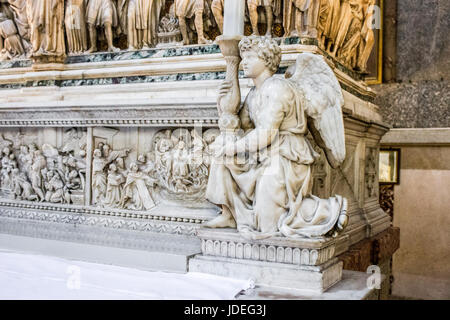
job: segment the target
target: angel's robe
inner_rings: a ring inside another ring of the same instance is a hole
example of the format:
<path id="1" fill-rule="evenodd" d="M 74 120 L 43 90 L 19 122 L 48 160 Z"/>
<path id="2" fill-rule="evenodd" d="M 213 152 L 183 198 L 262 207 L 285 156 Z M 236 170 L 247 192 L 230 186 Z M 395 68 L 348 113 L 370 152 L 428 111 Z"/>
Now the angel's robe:
<path id="1" fill-rule="evenodd" d="M 245 237 L 258 239 L 281 235 L 292 237 L 314 237 L 324 235 L 332 229 L 338 220 L 343 199 L 339 196 L 327 199 L 320 199 L 311 195 L 312 185 L 311 166 L 319 155 L 314 150 L 307 138 L 307 120 L 302 96 L 295 84 L 286 79 L 273 77 L 266 80 L 259 89 L 253 88 L 248 95 L 240 113 L 242 128 L 248 131 L 242 139 L 247 139 L 248 145 L 254 145 L 263 132 L 276 132 L 275 136 L 265 148 L 259 147 L 259 154 L 251 152 L 245 159 L 235 156 L 224 161 L 212 161 L 206 195 L 209 201 L 231 212 L 237 224 L 238 231 Z"/>

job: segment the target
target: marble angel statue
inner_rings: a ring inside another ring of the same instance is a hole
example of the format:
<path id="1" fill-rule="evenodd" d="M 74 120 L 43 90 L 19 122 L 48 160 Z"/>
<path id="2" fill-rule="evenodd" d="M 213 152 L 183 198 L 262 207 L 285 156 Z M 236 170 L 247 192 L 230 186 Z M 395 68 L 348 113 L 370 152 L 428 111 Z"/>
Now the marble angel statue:
<path id="1" fill-rule="evenodd" d="M 345 140 L 342 109 L 344 101 L 340 86 L 333 72 L 321 56 L 308 53 L 300 54 L 295 65 L 288 69 L 284 78 L 275 75 L 281 60 L 281 50 L 276 41 L 269 38 L 252 36 L 243 38 L 239 45 L 245 75 L 253 80 L 255 86 L 248 94 L 238 113 L 240 129 L 233 139 L 224 138 L 226 131 L 222 129 L 222 135 L 218 137 L 212 146 L 216 155 L 211 166 L 206 196 L 209 201 L 222 207 L 222 214 L 206 223 L 204 227 L 219 228 L 230 227 L 237 228 L 241 235 L 250 239 L 262 239 L 277 236 L 296 238 L 309 238 L 335 235 L 344 229 L 348 222 L 346 199 L 338 195 L 327 199 L 321 199 L 311 194 L 312 188 L 312 165 L 319 158 L 306 136 L 310 130 L 315 141 L 324 151 L 331 166 L 337 168 L 345 159 Z M 218 102 L 219 113 L 231 99 L 231 82 L 224 82 L 221 87 Z"/>

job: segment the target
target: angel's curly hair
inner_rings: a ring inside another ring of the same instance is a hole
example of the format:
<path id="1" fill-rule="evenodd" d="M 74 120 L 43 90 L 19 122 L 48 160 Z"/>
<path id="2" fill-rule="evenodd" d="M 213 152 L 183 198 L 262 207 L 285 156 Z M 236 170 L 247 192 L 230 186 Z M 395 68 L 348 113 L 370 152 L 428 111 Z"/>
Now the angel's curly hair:
<path id="1" fill-rule="evenodd" d="M 241 54 L 247 51 L 255 51 L 258 55 L 258 57 L 264 61 L 266 65 L 272 73 L 276 73 L 277 70 L 281 61 L 281 49 L 278 44 L 275 40 L 269 37 L 249 36 L 242 39 L 239 44 L 239 49 Z"/>

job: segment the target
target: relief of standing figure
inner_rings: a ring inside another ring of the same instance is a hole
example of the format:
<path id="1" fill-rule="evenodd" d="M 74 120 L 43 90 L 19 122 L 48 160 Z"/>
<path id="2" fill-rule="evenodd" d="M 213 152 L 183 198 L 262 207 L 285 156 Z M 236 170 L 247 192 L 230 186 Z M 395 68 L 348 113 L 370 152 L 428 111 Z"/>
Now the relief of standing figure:
<path id="1" fill-rule="evenodd" d="M 320 9 L 318 19 L 318 39 L 323 48 L 328 50 L 330 46 L 334 41 L 332 38 L 332 28 L 334 24 L 338 23 L 340 11 L 340 0 L 320 0 Z M 327 42 L 328 49 L 325 46 Z"/>
<path id="2" fill-rule="evenodd" d="M 64 0 L 27 0 L 27 14 L 31 32 L 32 56 L 42 62 L 63 62 L 65 55 L 65 47 L 63 23 L 64 23 Z"/>
<path id="3" fill-rule="evenodd" d="M 266 23 L 267 27 L 266 36 L 272 36 L 272 29 L 274 17 L 279 15 L 281 11 L 281 0 L 247 0 L 247 3 L 249 14 L 253 35 L 259 36 L 258 24 L 259 18 L 258 11 L 258 7 L 264 7 L 265 11 Z"/>
<path id="4" fill-rule="evenodd" d="M 128 42 L 128 50 L 146 49 L 156 46 L 158 38 L 157 35 L 161 12 L 166 0 L 154 0 L 150 1 L 146 0 L 129 0 L 122 2 L 121 7 L 119 11 L 121 16 L 121 26 L 127 34 Z"/>
<path id="5" fill-rule="evenodd" d="M 35 150 L 34 153 L 31 167 L 30 178 L 33 189 L 38 196 L 41 202 L 45 200 L 43 189 L 42 173 L 40 172 L 47 166 L 47 162 L 45 158 L 42 154 L 42 150 Z"/>
<path id="6" fill-rule="evenodd" d="M 357 66 L 359 70 L 365 72 L 367 68 L 367 61 L 368 61 L 375 43 L 375 36 L 372 27 L 374 10 L 373 7 L 375 4 L 375 0 L 364 0 L 363 11 L 365 15 L 364 21 L 361 33 L 361 42 L 359 48 L 358 59 Z"/>
<path id="7" fill-rule="evenodd" d="M 71 54 L 79 54 L 84 52 L 88 49 L 87 40 L 87 30 L 85 14 L 86 14 L 85 0 L 66 0 L 65 20 L 65 24 L 68 47 L 68 52 Z"/>
<path id="8" fill-rule="evenodd" d="M 106 191 L 106 175 L 104 169 L 107 164 L 106 159 L 102 155 L 101 151 L 99 149 L 95 149 L 93 153 L 92 168 L 92 184 L 93 204 L 101 204 L 103 198 Z"/>
<path id="9" fill-rule="evenodd" d="M 198 39 L 198 44 L 206 44 L 210 42 L 205 38 L 204 33 L 204 14 L 206 17 L 209 10 L 208 3 L 204 0 L 175 0 L 175 13 L 179 20 L 179 24 L 183 39 L 183 44 L 186 45 L 190 44 L 190 41 L 188 33 L 188 27 L 186 19 L 190 19 L 194 17 L 194 22 L 197 33 Z"/>
<path id="10" fill-rule="evenodd" d="M 121 185 L 125 182 L 125 178 L 122 174 L 118 172 L 117 167 L 114 163 L 109 166 L 109 173 L 107 179 L 107 184 L 106 193 L 104 201 L 105 206 L 112 207 L 118 207 L 120 203 L 121 199 Z"/>
<path id="11" fill-rule="evenodd" d="M 284 0 L 284 5 L 283 24 L 285 31 L 285 37 L 296 36 L 303 36 L 315 38 L 317 37 L 317 26 L 320 3 L 320 0 Z"/>
<path id="12" fill-rule="evenodd" d="M 115 4 L 112 0 L 89 0 L 87 7 L 86 16 L 86 20 L 88 25 L 90 42 L 90 47 L 87 53 L 92 53 L 97 51 L 97 28 L 104 27 L 106 40 L 107 40 L 108 50 L 110 52 L 116 52 L 121 50 L 113 46 L 113 28 L 118 27 L 118 17 L 117 10 Z"/>

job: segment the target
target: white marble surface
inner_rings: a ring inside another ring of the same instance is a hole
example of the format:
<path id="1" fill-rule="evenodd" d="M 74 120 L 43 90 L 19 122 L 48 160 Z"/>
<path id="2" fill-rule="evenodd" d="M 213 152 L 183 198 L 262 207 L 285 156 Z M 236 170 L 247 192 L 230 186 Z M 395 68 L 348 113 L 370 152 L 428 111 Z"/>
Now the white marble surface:
<path id="1" fill-rule="evenodd" d="M 40 300 L 53 299 L 59 300 L 72 299 L 86 299 L 90 300 L 105 299 L 110 300 L 127 299 L 162 299 L 193 300 L 214 299 L 227 300 L 232 299 L 241 291 L 251 287 L 251 282 L 247 280 L 238 280 L 197 273 L 189 273 L 185 274 L 141 271 L 136 269 L 76 261 L 45 256 L 25 254 L 9 251 L 0 251 L 0 299 L 36 299 Z"/>
<path id="2" fill-rule="evenodd" d="M 367 286 L 367 281 L 370 275 L 362 272 L 344 270 L 341 281 L 325 292 L 320 294 L 316 294 L 300 290 L 288 289 L 266 286 L 256 286 L 255 288 L 247 290 L 244 294 L 238 296 L 238 300 L 358 300 L 373 299 L 377 297 L 380 290 L 372 289 Z M 381 282 L 384 282 L 385 276 L 381 275 Z"/>
<path id="3" fill-rule="evenodd" d="M 331 260 L 320 266 L 297 266 L 283 263 L 256 261 L 245 259 L 236 259 L 198 255 L 189 260 L 189 270 L 196 272 L 205 273 L 239 279 L 253 279 L 255 284 L 259 285 L 275 287 L 281 287 L 287 290 L 301 289 L 312 294 L 317 293 L 322 293 L 340 281 L 342 277 L 342 262 L 336 260 Z"/>

